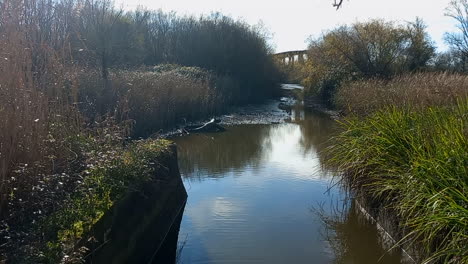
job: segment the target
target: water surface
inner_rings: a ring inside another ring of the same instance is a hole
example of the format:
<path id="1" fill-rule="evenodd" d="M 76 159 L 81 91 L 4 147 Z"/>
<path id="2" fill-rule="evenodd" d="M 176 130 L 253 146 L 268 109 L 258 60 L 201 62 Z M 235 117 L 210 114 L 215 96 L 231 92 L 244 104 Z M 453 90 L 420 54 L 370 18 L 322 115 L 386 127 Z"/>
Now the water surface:
<path id="1" fill-rule="evenodd" d="M 322 152 L 335 128 L 335 122 L 327 117 L 316 113 L 297 110 L 293 112 L 289 122 L 281 124 L 263 125 L 240 125 L 228 127 L 227 132 L 214 134 L 195 134 L 175 139 L 178 146 L 180 170 L 189 196 L 183 217 L 179 237 L 179 263 L 357 263 L 400 263 L 398 256 L 387 254 L 379 244 L 375 227 L 361 219 L 357 214 L 352 203 L 345 201 L 345 193 L 338 188 L 332 188 L 333 173 L 324 167 Z"/>

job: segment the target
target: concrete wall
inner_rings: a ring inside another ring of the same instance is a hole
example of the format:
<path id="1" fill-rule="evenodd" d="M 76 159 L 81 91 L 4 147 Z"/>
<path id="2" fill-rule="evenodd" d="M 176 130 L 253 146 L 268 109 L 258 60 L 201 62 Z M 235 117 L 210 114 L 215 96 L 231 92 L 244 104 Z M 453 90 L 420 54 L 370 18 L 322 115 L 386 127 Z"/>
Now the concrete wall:
<path id="1" fill-rule="evenodd" d="M 356 208 L 361 215 L 367 220 L 375 224 L 377 228 L 381 241 L 381 242 L 385 249 L 390 250 L 401 250 L 402 263 L 406 264 L 421 263 L 422 260 L 416 249 L 417 245 L 405 243 L 401 244 L 399 243 L 401 239 L 405 237 L 407 231 L 402 229 L 399 224 L 397 213 L 390 209 L 385 207 L 381 202 L 370 199 L 361 194 L 355 198 Z M 398 242 L 399 246 L 395 247 Z"/>
<path id="2" fill-rule="evenodd" d="M 95 241 L 87 241 L 83 243 L 91 252 L 86 259 L 88 263 L 175 263 L 178 233 L 186 200 L 187 194 L 182 182 L 178 167 L 176 148 L 174 144 L 157 162 L 159 167 L 152 179 L 131 191 L 107 213 L 101 219 L 95 226 L 93 232 Z"/>

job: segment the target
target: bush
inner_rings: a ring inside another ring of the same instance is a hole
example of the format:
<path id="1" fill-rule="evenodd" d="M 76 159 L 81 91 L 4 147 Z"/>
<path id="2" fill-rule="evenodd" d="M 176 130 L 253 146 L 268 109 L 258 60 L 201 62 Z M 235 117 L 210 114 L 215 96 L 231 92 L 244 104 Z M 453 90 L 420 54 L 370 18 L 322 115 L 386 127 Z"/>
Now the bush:
<path id="1" fill-rule="evenodd" d="M 128 118 L 135 121 L 134 128 L 134 135 L 143 136 L 156 132 L 161 129 L 170 127 L 188 121 L 203 118 L 218 113 L 223 105 L 223 99 L 219 91 L 214 88 L 209 78 L 194 79 L 181 74 L 175 71 L 170 71 L 159 74 L 153 73 L 129 72 L 124 72 L 116 73 L 113 80 L 116 85 L 122 91 L 127 92 L 126 97 L 128 101 Z"/>
<path id="2" fill-rule="evenodd" d="M 330 98 L 343 81 L 348 81 L 373 78 L 390 78 L 396 75 L 423 70 L 427 67 L 428 61 L 434 56 L 434 48 L 425 30 L 425 24 L 418 18 L 415 22 L 401 25 L 381 20 L 373 20 L 363 23 L 355 23 L 349 26 L 342 26 L 324 34 L 320 39 L 310 41 L 308 52 L 308 60 L 304 68 L 305 76 L 303 83 L 309 94 L 319 96 L 328 103 L 332 103 Z"/>

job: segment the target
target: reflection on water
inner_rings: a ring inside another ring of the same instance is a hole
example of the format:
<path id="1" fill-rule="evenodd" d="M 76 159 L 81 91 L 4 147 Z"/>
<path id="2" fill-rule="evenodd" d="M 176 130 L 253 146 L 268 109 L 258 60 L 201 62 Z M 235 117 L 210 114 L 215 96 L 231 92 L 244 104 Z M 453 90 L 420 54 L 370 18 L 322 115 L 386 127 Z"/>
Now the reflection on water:
<path id="1" fill-rule="evenodd" d="M 400 263 L 401 253 L 398 249 L 391 249 L 386 250 L 387 246 L 383 245 L 379 237 L 379 233 L 376 226 L 369 223 L 367 219 L 360 213 L 355 202 L 352 201 L 341 207 L 345 210 L 333 210 L 333 213 L 322 211 L 318 212 L 326 228 L 324 230 L 324 236 L 328 242 L 335 256 L 334 263 L 340 264 L 344 263 L 355 264 L 372 264 L 376 263 L 383 264 L 387 264 Z"/>
<path id="2" fill-rule="evenodd" d="M 268 125 L 244 125 L 229 127 L 227 132 L 216 134 L 196 134 L 176 139 L 179 149 L 179 164 L 189 196 L 183 218 L 179 238 L 185 244 L 179 256 L 179 263 L 333 263 L 362 263 L 360 262 L 347 262 L 350 258 L 343 258 L 336 252 L 335 241 L 328 240 L 326 235 L 329 226 L 323 224 L 323 217 L 310 209 L 317 204 L 341 204 L 344 196 L 337 187 L 329 190 L 332 174 L 321 165 L 321 153 L 335 127 L 335 122 L 322 115 L 297 110 L 292 113 L 290 122 L 284 124 Z M 362 254 L 362 258 L 368 258 L 368 263 L 377 263 L 381 253 L 365 254 L 365 250 L 371 248 L 366 244 L 358 245 L 362 241 L 357 229 L 355 233 L 351 233 L 354 248 L 350 254 Z M 400 263 L 388 257 L 384 257 L 386 263 Z M 352 230 L 354 223 L 346 222 Z M 323 210 L 332 209 L 324 205 Z M 338 238 L 341 232 L 336 232 Z M 354 250 L 355 247 L 363 250 Z"/>

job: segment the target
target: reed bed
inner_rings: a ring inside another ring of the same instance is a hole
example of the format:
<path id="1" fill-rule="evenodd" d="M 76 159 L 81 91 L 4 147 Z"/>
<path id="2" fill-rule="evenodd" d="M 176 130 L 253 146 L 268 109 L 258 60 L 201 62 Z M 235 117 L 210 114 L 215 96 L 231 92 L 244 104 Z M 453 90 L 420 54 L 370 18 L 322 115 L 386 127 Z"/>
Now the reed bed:
<path id="1" fill-rule="evenodd" d="M 46 33 L 39 28 L 39 17 L 33 15 L 37 12 L 48 13 L 43 5 L 33 5 L 30 13 L 23 12 L 27 3 L 21 1 L 13 3 L 6 1 L 0 3 L 0 179 L 0 219 L 8 213 L 6 208 L 11 197 L 21 196 L 21 191 L 15 192 L 11 188 L 12 184 L 18 187 L 27 185 L 31 182 L 37 182 L 40 177 L 33 177 L 46 172 L 57 171 L 65 167 L 66 161 L 73 152 L 62 144 L 70 134 L 79 131 L 80 125 L 80 119 L 73 104 L 76 93 L 76 80 L 73 66 L 64 65 L 64 61 L 67 57 L 67 48 L 58 51 L 50 46 L 44 44 L 42 39 Z"/>
<path id="2" fill-rule="evenodd" d="M 335 104 L 346 113 L 353 113 L 359 115 L 367 115 L 385 107 L 393 105 L 416 109 L 422 109 L 429 106 L 442 106 L 455 104 L 458 98 L 462 98 L 468 96 L 468 75 L 449 73 L 436 73 L 426 72 L 399 76 L 389 80 L 381 79 L 374 79 L 350 82 L 344 84 L 339 88 L 335 97 Z"/>
<path id="3" fill-rule="evenodd" d="M 343 172 L 345 182 L 349 183 L 353 191 L 367 196 L 396 212 L 400 221 L 400 228 L 408 231 L 401 243 L 416 243 L 424 263 L 468 263 L 468 97 L 453 99 L 429 93 L 421 95 L 426 99 L 435 101 L 436 106 L 428 106 L 423 109 L 415 110 L 412 104 L 418 107 L 426 104 L 425 100 L 415 102 L 413 98 L 409 98 L 399 107 L 387 106 L 364 118 L 348 117 L 341 124 L 344 132 L 335 137 L 335 143 L 328 150 L 332 157 L 329 162 Z M 454 83 L 465 84 L 466 76 L 437 75 L 440 82 L 449 84 L 439 90 L 455 88 Z M 416 77 L 407 77 L 399 82 L 416 81 Z M 384 102 L 383 106 L 399 97 L 396 93 L 394 97 Z M 458 101 L 452 105 L 438 106 L 453 100 Z M 348 97 L 348 103 L 357 99 Z M 407 89 L 416 89 L 420 85 L 413 84 L 416 88 L 412 87 Z M 401 87 L 395 85 L 396 90 Z"/>
<path id="4" fill-rule="evenodd" d="M 153 68 L 146 68 L 132 71 L 122 70 L 111 71 L 108 79 L 105 83 L 100 77 L 98 71 L 84 72 L 80 77 L 80 87 L 81 109 L 85 115 L 91 118 L 102 112 L 115 111 L 117 119 L 131 121 L 132 137 L 145 137 L 176 125 L 183 125 L 187 122 L 208 117 L 221 112 L 231 101 L 231 89 L 228 85 L 237 85 L 230 77 L 219 77 L 206 70 L 195 67 L 184 67 L 176 65 L 161 65 Z M 106 86 L 111 87 L 110 91 L 106 92 Z"/>

